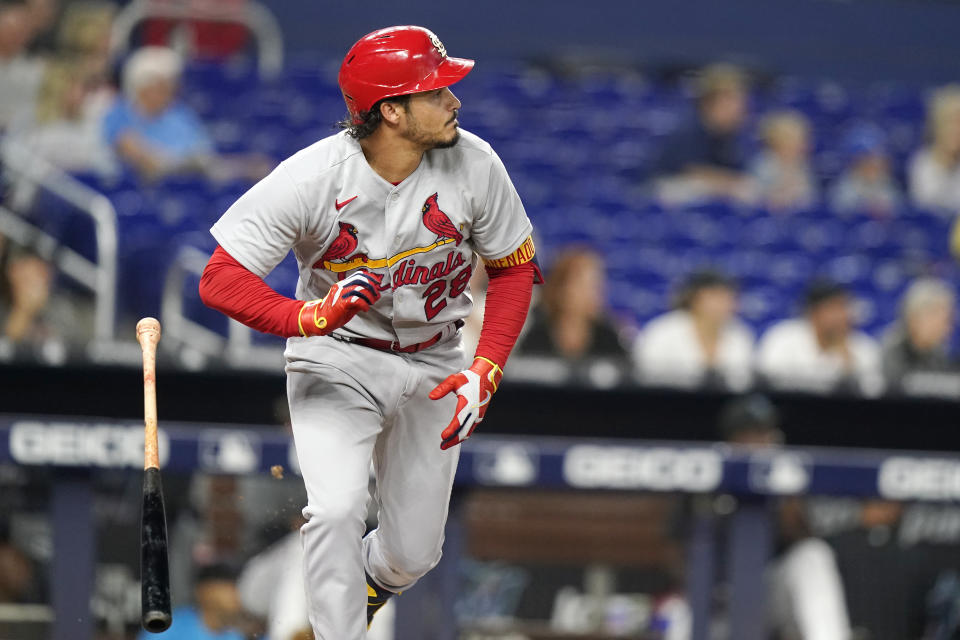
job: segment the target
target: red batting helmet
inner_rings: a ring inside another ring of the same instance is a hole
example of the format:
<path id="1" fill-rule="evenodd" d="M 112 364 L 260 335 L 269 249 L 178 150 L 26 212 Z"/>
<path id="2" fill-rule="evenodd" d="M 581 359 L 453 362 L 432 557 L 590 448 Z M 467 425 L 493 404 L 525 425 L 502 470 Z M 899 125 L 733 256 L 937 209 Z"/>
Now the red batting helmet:
<path id="1" fill-rule="evenodd" d="M 339 71 L 338 82 L 353 123 L 362 123 L 362 114 L 368 111 L 381 99 L 441 88 L 451 85 L 463 78 L 474 66 L 474 60 L 448 57 L 444 46 L 433 32 L 420 26 L 395 26 L 372 32 L 356 42 L 346 55 Z"/>

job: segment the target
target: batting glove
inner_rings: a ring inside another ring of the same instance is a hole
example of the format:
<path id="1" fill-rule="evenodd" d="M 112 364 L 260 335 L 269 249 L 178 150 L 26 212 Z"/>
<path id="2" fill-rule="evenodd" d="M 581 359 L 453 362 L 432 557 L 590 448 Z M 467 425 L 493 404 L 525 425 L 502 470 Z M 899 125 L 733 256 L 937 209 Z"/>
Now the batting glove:
<path id="1" fill-rule="evenodd" d="M 497 389 L 503 373 L 499 365 L 485 358 L 477 356 L 469 368 L 448 377 L 430 392 L 429 398 L 436 401 L 454 390 L 457 396 L 456 412 L 454 418 L 441 434 L 441 449 L 446 450 L 459 444 L 469 438 L 477 424 L 482 421 L 493 394 Z"/>
<path id="2" fill-rule="evenodd" d="M 381 276 L 364 270 L 355 273 L 341 281 L 334 284 L 324 298 L 306 302 L 301 308 L 298 318 L 299 331 L 303 337 L 311 336 L 326 335 L 343 326 L 359 312 L 367 311 L 380 297 Z"/>

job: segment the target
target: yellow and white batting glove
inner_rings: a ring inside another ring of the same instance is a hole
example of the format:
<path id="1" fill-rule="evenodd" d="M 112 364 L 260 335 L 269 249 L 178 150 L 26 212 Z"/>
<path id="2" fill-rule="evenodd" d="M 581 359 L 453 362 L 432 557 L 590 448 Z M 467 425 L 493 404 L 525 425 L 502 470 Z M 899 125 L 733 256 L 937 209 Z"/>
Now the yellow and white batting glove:
<path id="1" fill-rule="evenodd" d="M 436 401 L 454 390 L 457 396 L 457 403 L 455 416 L 441 434 L 441 449 L 446 450 L 459 444 L 469 438 L 477 424 L 482 421 L 491 400 L 499 385 L 503 372 L 499 365 L 485 358 L 477 356 L 469 368 L 448 377 L 430 392 L 429 398 Z"/>
<path id="2" fill-rule="evenodd" d="M 380 297 L 381 276 L 364 270 L 355 273 L 341 281 L 334 284 L 324 298 L 306 302 L 300 309 L 298 320 L 300 333 L 303 337 L 325 335 L 344 325 L 358 313 L 369 309 Z"/>

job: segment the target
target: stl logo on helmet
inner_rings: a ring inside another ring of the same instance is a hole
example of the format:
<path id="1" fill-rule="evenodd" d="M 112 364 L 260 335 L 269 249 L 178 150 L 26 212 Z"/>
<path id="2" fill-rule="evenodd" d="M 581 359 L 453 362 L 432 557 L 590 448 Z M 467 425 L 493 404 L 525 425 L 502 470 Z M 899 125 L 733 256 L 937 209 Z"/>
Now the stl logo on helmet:
<path id="1" fill-rule="evenodd" d="M 447 58 L 447 52 L 444 46 L 437 36 L 433 33 L 429 33 L 429 37 L 433 46 L 435 47 L 440 54 L 442 58 Z"/>

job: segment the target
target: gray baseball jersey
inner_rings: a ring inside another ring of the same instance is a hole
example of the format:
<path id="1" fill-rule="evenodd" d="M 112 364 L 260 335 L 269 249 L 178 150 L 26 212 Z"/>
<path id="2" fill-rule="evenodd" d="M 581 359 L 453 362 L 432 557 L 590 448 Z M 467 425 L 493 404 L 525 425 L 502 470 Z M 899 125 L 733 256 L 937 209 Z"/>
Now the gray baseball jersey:
<path id="1" fill-rule="evenodd" d="M 385 180 L 369 166 L 357 141 L 343 133 L 323 139 L 282 162 L 272 173 L 239 199 L 210 230 L 221 246 L 238 261 L 258 276 L 266 276 L 292 248 L 299 265 L 298 299 L 323 298 L 332 283 L 354 269 L 365 268 L 383 275 L 382 297 L 368 312 L 356 315 L 338 334 L 396 341 L 404 346 L 428 340 L 451 322 L 467 316 L 473 304 L 467 287 L 477 255 L 490 262 L 508 256 L 522 246 L 533 230 L 520 199 L 500 159 L 486 142 L 464 130 L 458 143 L 451 148 L 427 151 L 416 171 L 396 186 Z M 310 341 L 291 340 L 287 349 L 310 360 Z"/>

